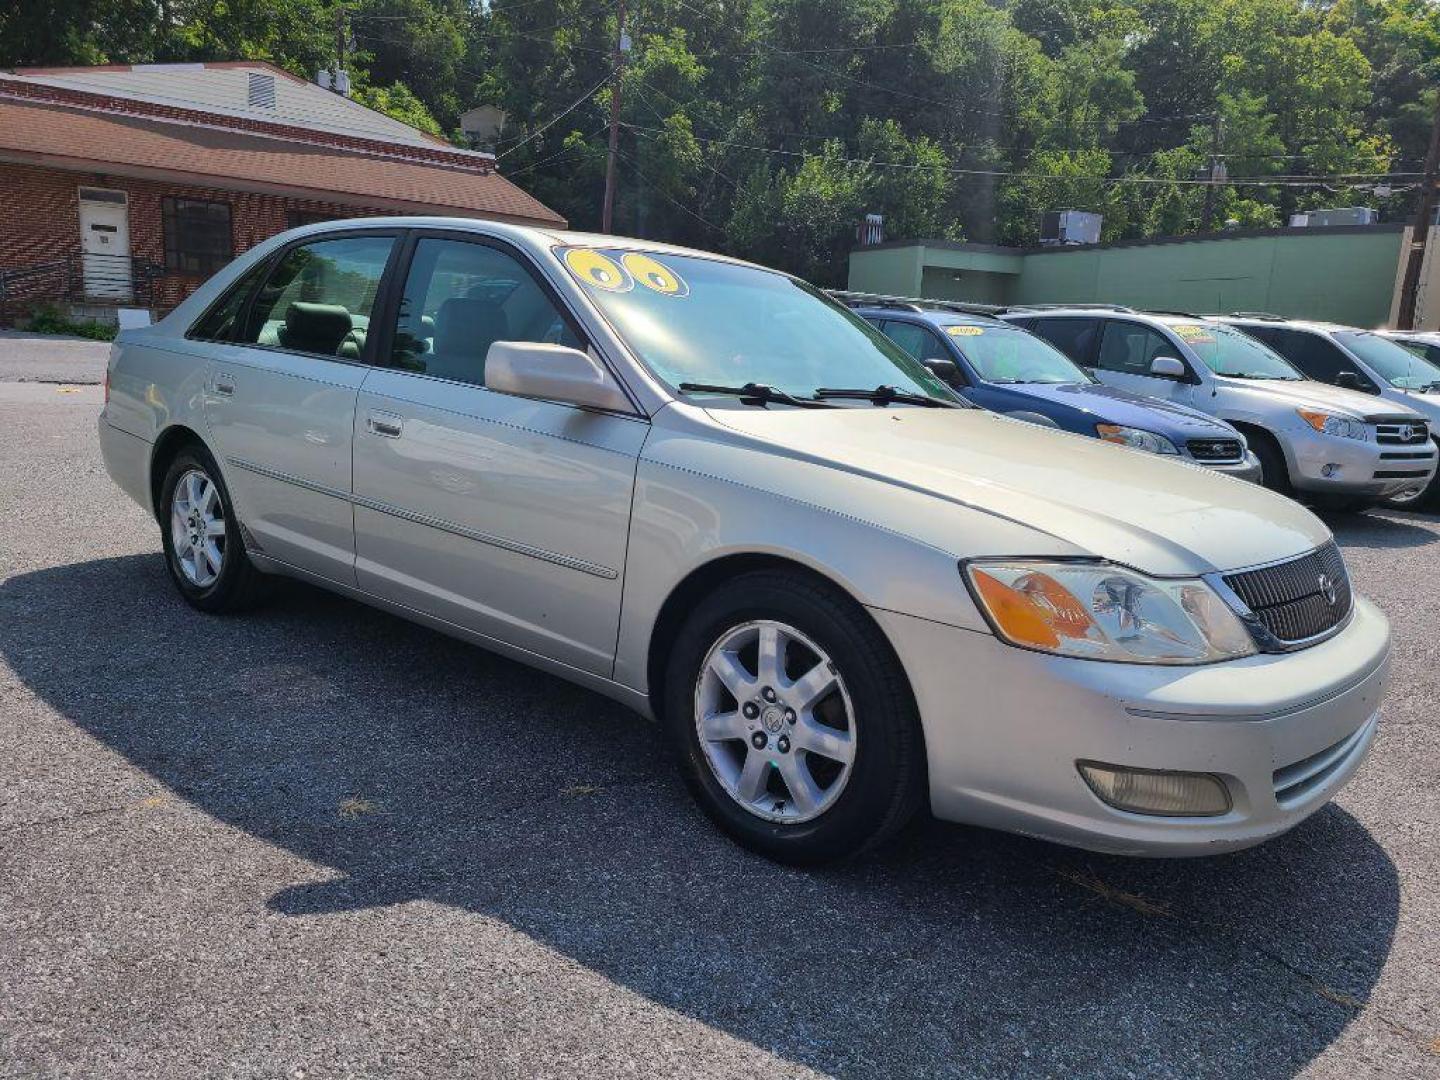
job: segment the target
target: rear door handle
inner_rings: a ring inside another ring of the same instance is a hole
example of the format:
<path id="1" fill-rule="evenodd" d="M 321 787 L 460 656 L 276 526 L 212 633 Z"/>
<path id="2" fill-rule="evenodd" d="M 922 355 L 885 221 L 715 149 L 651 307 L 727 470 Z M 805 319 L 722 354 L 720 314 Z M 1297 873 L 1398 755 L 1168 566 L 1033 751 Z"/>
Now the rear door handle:
<path id="1" fill-rule="evenodd" d="M 370 431 L 375 435 L 388 438 L 400 438 L 402 434 L 403 424 L 402 418 L 396 415 L 387 413 L 371 412 L 366 419 Z"/>
<path id="2" fill-rule="evenodd" d="M 233 377 L 227 374 L 217 374 L 214 384 L 214 390 L 217 395 L 229 396 L 233 395 L 235 388 Z"/>

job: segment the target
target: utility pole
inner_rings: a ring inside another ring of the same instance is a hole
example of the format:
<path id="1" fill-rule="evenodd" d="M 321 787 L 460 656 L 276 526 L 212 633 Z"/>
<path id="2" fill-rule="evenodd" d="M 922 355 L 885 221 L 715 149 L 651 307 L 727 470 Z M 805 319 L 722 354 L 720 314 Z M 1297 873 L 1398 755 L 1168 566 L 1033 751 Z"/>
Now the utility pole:
<path id="1" fill-rule="evenodd" d="M 345 65 L 348 37 L 349 37 L 346 10 L 342 3 L 335 6 L 335 42 L 336 64 L 331 85 L 334 92 L 349 98 L 350 90 L 350 81 Z"/>
<path id="2" fill-rule="evenodd" d="M 605 234 L 612 233 L 616 180 L 616 172 L 621 96 L 621 88 L 625 58 L 629 50 L 629 41 L 625 33 L 626 5 L 625 0 L 619 0 L 617 7 L 617 32 L 612 55 L 612 66 L 613 72 L 611 84 L 609 135 L 601 230 Z"/>
<path id="3" fill-rule="evenodd" d="M 1397 329 L 1413 330 L 1416 319 L 1420 278 L 1436 199 L 1437 178 L 1440 178 L 1440 91 L 1436 93 L 1436 108 L 1411 238 L 1397 315 Z"/>
<path id="4" fill-rule="evenodd" d="M 1222 118 L 1218 109 L 1213 118 L 1211 154 L 1207 174 L 1207 179 L 1202 216 L 1202 231 L 1207 231 L 1211 229 L 1213 219 L 1216 187 L 1221 160 L 1219 156 L 1222 131 Z"/>

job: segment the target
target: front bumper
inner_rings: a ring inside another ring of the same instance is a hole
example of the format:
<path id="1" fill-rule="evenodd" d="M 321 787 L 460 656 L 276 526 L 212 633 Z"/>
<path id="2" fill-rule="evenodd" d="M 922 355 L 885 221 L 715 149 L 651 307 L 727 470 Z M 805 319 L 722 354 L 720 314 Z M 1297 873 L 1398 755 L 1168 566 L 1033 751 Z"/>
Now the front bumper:
<path id="1" fill-rule="evenodd" d="M 1325 435 L 1308 429 L 1287 434 L 1286 454 L 1289 461 L 1292 484 L 1298 490 L 1319 494 L 1331 494 L 1349 498 L 1383 499 L 1426 485 L 1437 469 L 1436 445 L 1428 441 L 1423 445 L 1389 445 Z"/>
<path id="2" fill-rule="evenodd" d="M 1284 832 L 1324 805 L 1350 778 L 1371 745 L 1388 676 L 1390 637 L 1387 620 L 1371 603 L 1357 596 L 1352 619 L 1340 634 L 1308 649 L 1198 667 L 1166 667 L 1109 663 L 1054 657 L 1010 647 L 992 636 L 881 610 L 872 612 L 895 646 L 914 688 L 926 737 L 932 810 L 942 819 L 1011 831 L 1098 851 L 1132 855 L 1193 856 L 1243 849 Z M 1221 778 L 1234 805 L 1225 815 L 1201 818 L 1147 816 L 1114 809 L 1095 796 L 1076 770 L 1081 759 L 1146 769 L 1204 772 Z"/>

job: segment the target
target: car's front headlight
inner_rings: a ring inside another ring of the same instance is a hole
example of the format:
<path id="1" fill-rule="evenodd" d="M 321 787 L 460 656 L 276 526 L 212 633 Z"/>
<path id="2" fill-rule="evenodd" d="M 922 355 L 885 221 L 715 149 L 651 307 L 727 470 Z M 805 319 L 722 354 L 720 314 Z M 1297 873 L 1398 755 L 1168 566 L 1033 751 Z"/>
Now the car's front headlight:
<path id="1" fill-rule="evenodd" d="M 1104 563 L 1015 560 L 978 560 L 965 563 L 964 572 L 976 600 L 999 637 L 1013 645 L 1062 655 L 1096 660 L 1156 664 L 1200 664 L 1252 655 L 1258 648 L 1241 620 L 1202 579 L 1153 579 L 1135 571 Z"/>
<path id="2" fill-rule="evenodd" d="M 1178 450 L 1172 442 L 1159 434 L 1142 429 L 1120 425 L 1105 423 L 1096 424 L 1097 435 L 1103 441 L 1119 444 L 1152 453 L 1174 455 L 1178 454 Z"/>
<path id="3" fill-rule="evenodd" d="M 1314 410 L 1298 409 L 1298 414 L 1308 425 L 1318 432 L 1333 436 L 1363 440 L 1367 439 L 1367 429 L 1364 422 L 1351 417 Z"/>

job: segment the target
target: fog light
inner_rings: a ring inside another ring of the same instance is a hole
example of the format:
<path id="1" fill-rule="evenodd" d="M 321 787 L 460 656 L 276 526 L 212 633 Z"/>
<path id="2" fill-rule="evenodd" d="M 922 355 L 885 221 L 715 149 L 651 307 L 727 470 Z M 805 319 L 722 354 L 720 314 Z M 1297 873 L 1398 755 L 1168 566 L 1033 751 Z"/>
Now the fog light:
<path id="1" fill-rule="evenodd" d="M 1340 470 L 1341 466 L 1335 463 L 1326 463 L 1321 470 L 1322 476 L 1326 478 L 1333 478 Z"/>
<path id="2" fill-rule="evenodd" d="M 1219 816 L 1228 812 L 1232 805 L 1226 786 L 1212 774 L 1139 769 L 1093 762 L 1079 762 L 1078 768 L 1089 787 L 1102 801 L 1115 808 L 1134 813 L 1165 816 Z"/>

